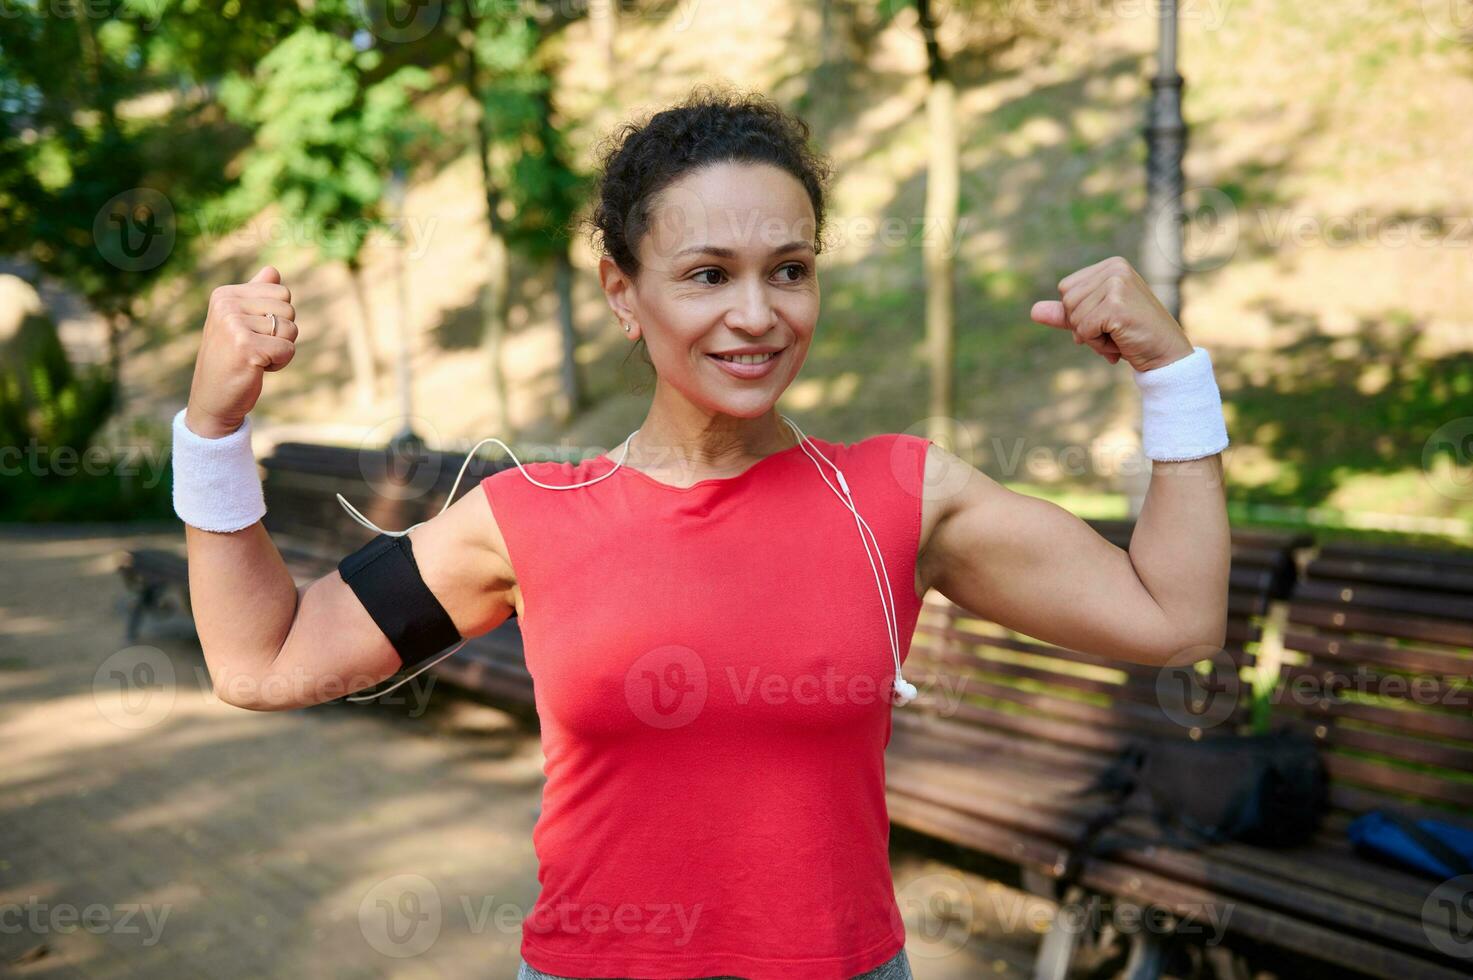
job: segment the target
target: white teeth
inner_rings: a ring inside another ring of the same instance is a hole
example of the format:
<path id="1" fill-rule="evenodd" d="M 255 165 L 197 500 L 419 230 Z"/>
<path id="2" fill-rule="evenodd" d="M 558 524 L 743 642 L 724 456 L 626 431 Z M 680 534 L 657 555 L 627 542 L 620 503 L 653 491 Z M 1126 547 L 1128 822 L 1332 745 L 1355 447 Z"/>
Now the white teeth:
<path id="1" fill-rule="evenodd" d="M 776 356 L 776 352 L 771 353 L 754 355 L 735 355 L 731 356 L 715 355 L 720 359 L 737 363 L 750 364 L 760 364 Z"/>

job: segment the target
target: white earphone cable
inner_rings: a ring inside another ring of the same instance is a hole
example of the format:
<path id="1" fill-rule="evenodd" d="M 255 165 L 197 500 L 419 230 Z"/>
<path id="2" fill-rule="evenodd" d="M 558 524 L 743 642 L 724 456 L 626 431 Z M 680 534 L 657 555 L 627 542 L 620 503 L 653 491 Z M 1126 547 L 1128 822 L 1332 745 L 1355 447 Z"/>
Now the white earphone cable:
<path id="1" fill-rule="evenodd" d="M 808 438 L 791 419 L 779 412 L 779 416 L 799 437 L 799 446 L 814 464 L 821 478 L 854 518 L 879 591 L 895 672 L 892 694 L 893 703 L 903 705 L 916 698 L 916 688 L 903 678 L 900 664 L 898 626 L 894 611 L 894 598 L 878 541 L 854 505 L 851 492 L 841 470 L 815 447 L 810 451 Z M 440 513 L 455 499 L 455 493 L 469 463 L 481 446 L 488 442 L 494 442 L 503 447 L 523 476 L 534 485 L 550 490 L 571 490 L 591 485 L 609 477 L 622 466 L 637 428 L 623 442 L 624 449 L 614 467 L 599 477 L 580 483 L 560 486 L 541 483 L 530 476 L 509 446 L 495 437 L 484 438 L 468 452 Z M 470 638 L 466 639 L 384 690 L 367 695 L 348 696 L 349 701 L 364 701 L 383 696 L 461 649 Z M 361 513 L 339 493 L 335 497 L 357 522 L 381 534 L 401 536 L 429 521 L 420 521 L 403 530 L 393 531 L 380 528 Z M 819 463 L 819 459 L 828 464 L 837 476 L 842 492 L 831 483 Z M 870 539 L 874 539 L 874 557 L 870 552 Z M 875 566 L 875 556 L 880 559 L 879 569 Z"/>

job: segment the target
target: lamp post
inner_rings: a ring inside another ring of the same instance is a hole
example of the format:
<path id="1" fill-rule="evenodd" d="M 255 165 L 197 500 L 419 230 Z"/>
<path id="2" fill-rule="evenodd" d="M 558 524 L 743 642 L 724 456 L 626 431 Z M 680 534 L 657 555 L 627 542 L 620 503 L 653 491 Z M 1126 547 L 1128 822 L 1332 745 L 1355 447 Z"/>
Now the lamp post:
<path id="1" fill-rule="evenodd" d="M 1152 97 L 1144 133 L 1147 141 L 1147 192 L 1146 238 L 1142 252 L 1142 269 L 1146 282 L 1172 315 L 1180 320 L 1180 285 L 1183 275 L 1183 160 L 1188 134 L 1181 108 L 1181 97 L 1184 81 L 1177 71 L 1177 0 L 1159 0 L 1159 55 L 1156 75 L 1151 79 Z"/>
<path id="2" fill-rule="evenodd" d="M 1177 70 L 1178 0 L 1158 0 L 1159 47 L 1156 74 L 1150 81 L 1152 93 L 1144 134 L 1147 145 L 1147 199 L 1140 267 L 1143 278 L 1165 308 L 1180 322 L 1181 314 L 1180 288 L 1184 269 L 1183 240 L 1183 162 L 1188 132 L 1180 106 L 1184 80 Z M 1150 470 L 1142 454 L 1123 482 L 1131 519 L 1138 517 L 1150 484 Z M 1127 381 L 1129 399 L 1139 399 L 1133 382 Z"/>

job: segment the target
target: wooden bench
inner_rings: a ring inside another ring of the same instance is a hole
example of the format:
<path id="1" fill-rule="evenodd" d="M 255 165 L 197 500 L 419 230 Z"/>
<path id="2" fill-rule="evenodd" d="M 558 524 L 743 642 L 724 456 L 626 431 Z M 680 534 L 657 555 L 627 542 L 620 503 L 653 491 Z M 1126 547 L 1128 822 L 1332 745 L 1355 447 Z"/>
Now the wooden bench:
<path id="1" fill-rule="evenodd" d="M 341 558 L 370 540 L 377 533 L 354 520 L 335 497 L 339 492 L 371 521 L 388 530 L 400 530 L 440 512 L 464 460 L 464 453 L 428 453 L 418 459 L 419 467 L 394 470 L 386 453 L 352 448 L 289 442 L 280 444 L 262 461 L 267 512 L 263 521 L 299 587 L 333 570 Z M 532 682 L 524 664 L 519 623 L 514 616 L 498 628 L 471 641 L 427 672 L 514 706 L 530 708 L 533 703 Z M 188 610 L 187 558 L 179 550 L 139 549 L 124 553 L 118 569 L 137 596 L 127 622 L 128 643 L 135 642 L 145 617 L 175 595 Z M 509 458 L 489 461 L 476 457 L 469 462 L 456 490 L 457 499 L 478 486 L 480 480 L 510 463 Z"/>
<path id="2" fill-rule="evenodd" d="M 1187 852 L 1167 847 L 1144 847 L 1084 861 L 1071 902 L 1087 894 L 1163 909 L 1178 921 L 1223 922 L 1235 939 L 1329 963 L 1366 976 L 1393 978 L 1467 976 L 1473 966 L 1473 939 L 1451 905 L 1432 901 L 1437 882 L 1371 862 L 1351 852 L 1344 830 L 1353 815 L 1388 804 L 1410 815 L 1465 816 L 1473 809 L 1473 718 L 1465 701 L 1473 695 L 1473 558 L 1463 553 L 1336 544 L 1323 547 L 1289 593 L 1284 663 L 1273 698 L 1271 722 L 1302 725 L 1323 742 L 1335 808 L 1312 846 L 1275 851 L 1234 843 Z M 916 792 L 892 794 L 892 819 L 916 818 L 947 838 L 1014 860 L 1037 877 L 1055 875 L 1089 813 L 1063 791 L 1082 781 L 1063 774 L 1019 776 L 1018 766 L 966 749 L 951 752 L 952 773 L 936 773 L 950 792 L 948 809 L 928 808 Z M 1133 939 L 1127 974 L 1143 978 L 1160 974 L 1165 938 L 1142 930 Z M 1037 977 L 1064 977 L 1076 938 L 1054 930 L 1041 947 Z M 1432 705 L 1402 692 L 1431 691 Z M 1121 828 L 1151 836 L 1137 821 Z M 919 774 L 899 775 L 902 788 Z M 1367 682 L 1381 687 L 1365 697 Z"/>
<path id="3" fill-rule="evenodd" d="M 1378 944 L 1373 959 L 1346 956 L 1341 945 L 1331 944 L 1314 952 L 1343 965 L 1388 978 L 1473 975 L 1473 932 L 1458 932 L 1450 909 L 1431 900 L 1438 882 L 1371 861 L 1354 853 L 1344 833 L 1351 819 L 1372 809 L 1389 809 L 1414 818 L 1428 816 L 1473 825 L 1473 551 L 1378 546 L 1347 542 L 1323 544 L 1297 583 L 1289 604 L 1284 657 L 1272 703 L 1273 718 L 1310 732 L 1319 742 L 1330 779 L 1332 812 L 1314 845 L 1267 860 L 1255 855 L 1261 874 L 1292 884 L 1290 908 L 1298 917 Z"/>
<path id="4" fill-rule="evenodd" d="M 1017 865 L 1029 890 L 1062 900 L 1052 884 L 1064 873 L 1070 845 L 1080 838 L 1097 805 L 1075 797 L 1137 735 L 1190 739 L 1228 737 L 1249 728 L 1252 716 L 1252 687 L 1243 675 L 1252 665 L 1270 600 L 1282 596 L 1294 579 L 1293 551 L 1308 544 L 1308 536 L 1233 529 L 1227 642 L 1212 660 L 1212 674 L 1196 683 L 1186 664 L 1170 671 L 1124 663 L 1022 637 L 934 595 L 925 602 L 907 661 L 906 674 L 922 691 L 914 705 L 896 711 L 887 764 L 887 796 L 892 821 Z M 1127 547 L 1132 524 L 1116 521 L 1091 521 L 1096 530 L 1120 547 Z M 1067 964 L 1067 952 L 1049 946 L 1041 959 Z M 1099 886 L 1098 867 L 1085 867 Z"/>
<path id="5" fill-rule="evenodd" d="M 1088 887 L 1185 912 L 1211 909 L 1228 916 L 1233 934 L 1364 975 L 1389 979 L 1465 977 L 1473 973 L 1473 880 L 1454 881 L 1448 894 L 1437 891 L 1440 882 L 1355 854 L 1345 832 L 1353 818 L 1375 808 L 1466 823 L 1473 812 L 1473 574 L 1473 552 L 1327 543 L 1308 560 L 1287 601 L 1283 656 L 1270 705 L 1270 724 L 1304 730 L 1319 741 L 1330 780 L 1331 810 L 1314 842 L 1300 848 L 1271 850 L 1232 843 L 1186 854 L 1166 847 L 1127 852 L 1088 864 L 1081 879 Z"/>

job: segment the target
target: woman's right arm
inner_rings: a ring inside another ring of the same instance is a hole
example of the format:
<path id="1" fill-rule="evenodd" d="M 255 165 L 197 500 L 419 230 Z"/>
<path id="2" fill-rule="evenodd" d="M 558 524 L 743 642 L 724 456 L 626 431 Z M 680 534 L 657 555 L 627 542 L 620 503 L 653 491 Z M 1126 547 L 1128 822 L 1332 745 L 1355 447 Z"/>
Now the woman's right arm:
<path id="1" fill-rule="evenodd" d="M 188 527 L 190 586 L 195 619 L 215 693 L 226 703 L 253 710 L 285 710 L 323 703 L 372 686 L 395 674 L 402 666 L 399 655 L 336 569 L 298 589 L 264 526 L 259 522 L 241 531 L 221 534 Z M 428 588 L 443 606 L 463 638 L 481 635 L 504 623 L 515 609 L 515 582 L 505 546 L 484 494 L 474 489 L 409 534 L 415 561 Z"/>
<path id="2" fill-rule="evenodd" d="M 280 710 L 322 703 L 371 686 L 398 672 L 401 658 L 336 569 L 300 589 L 260 520 L 234 532 L 208 531 L 186 524 L 189 585 L 194 619 L 215 693 L 228 704 L 255 710 Z M 275 269 L 267 266 L 248 283 L 220 287 L 212 293 L 184 423 L 191 431 L 206 438 L 218 438 L 237 430 L 260 396 L 264 372 L 283 369 L 292 359 L 298 334 L 290 295 Z M 409 534 L 416 565 L 463 638 L 480 635 L 503 623 L 515 609 L 516 584 L 501 536 L 484 493 L 470 492 Z M 278 316 L 278 335 L 270 336 L 263 327 L 268 312 Z"/>

